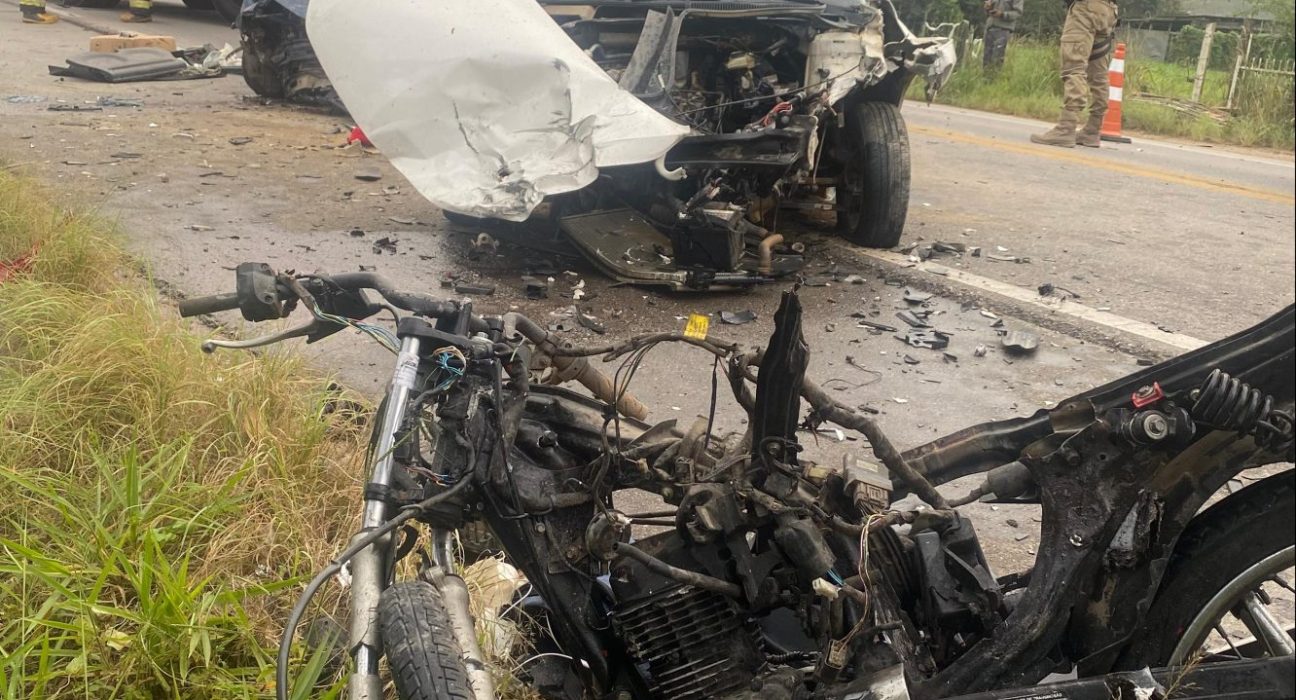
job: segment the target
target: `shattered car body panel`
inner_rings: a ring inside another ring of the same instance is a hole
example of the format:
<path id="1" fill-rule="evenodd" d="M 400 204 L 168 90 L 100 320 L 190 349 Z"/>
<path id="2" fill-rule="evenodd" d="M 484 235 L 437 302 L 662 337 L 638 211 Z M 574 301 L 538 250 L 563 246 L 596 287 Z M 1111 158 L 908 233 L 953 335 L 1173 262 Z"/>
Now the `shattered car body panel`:
<path id="1" fill-rule="evenodd" d="M 653 254 L 602 263 L 620 280 L 689 289 L 749 286 L 799 269 L 799 255 L 783 246 L 775 226 L 779 209 L 840 211 L 838 200 L 861 196 L 858 188 L 836 187 L 843 163 L 861 158 L 861 150 L 845 148 L 848 112 L 864 101 L 898 106 L 912 77 L 924 74 L 937 90 L 953 66 L 953 47 L 945 38 L 918 39 L 900 22 L 889 0 L 813 4 L 801 2 L 694 2 L 615 0 L 503 0 L 416 3 L 313 0 L 306 17 L 313 46 L 341 98 L 364 131 L 426 198 L 447 211 L 484 219 L 525 220 L 545 198 L 554 198 L 559 226 L 587 253 L 606 232 L 592 231 L 587 213 L 609 213 L 600 220 L 616 228 L 646 220 L 670 241 Z M 907 155 L 898 192 L 907 193 Z"/>
<path id="2" fill-rule="evenodd" d="M 621 89 L 530 0 L 492 0 L 466 3 L 314 0 L 306 23 L 318 54 L 346 104 L 367 135 L 423 195 L 440 207 L 466 215 L 524 221 L 545 196 L 578 190 L 595 180 L 598 168 L 655 161 L 688 132 L 687 128 L 663 117 Z M 385 35 L 383 52 L 366 50 L 378 35 Z"/>

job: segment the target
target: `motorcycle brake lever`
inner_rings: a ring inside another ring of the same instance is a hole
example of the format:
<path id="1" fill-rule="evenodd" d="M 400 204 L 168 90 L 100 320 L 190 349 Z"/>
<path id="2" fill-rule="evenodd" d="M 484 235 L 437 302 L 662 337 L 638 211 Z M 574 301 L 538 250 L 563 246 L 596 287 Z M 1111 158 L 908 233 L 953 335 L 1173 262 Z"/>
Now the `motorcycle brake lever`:
<path id="1" fill-rule="evenodd" d="M 312 320 L 311 322 L 275 333 L 251 339 L 234 341 L 228 340 L 209 339 L 203 342 L 201 349 L 204 353 L 211 354 L 217 349 L 251 349 L 273 344 L 281 341 L 308 335 L 320 329 L 320 321 Z"/>

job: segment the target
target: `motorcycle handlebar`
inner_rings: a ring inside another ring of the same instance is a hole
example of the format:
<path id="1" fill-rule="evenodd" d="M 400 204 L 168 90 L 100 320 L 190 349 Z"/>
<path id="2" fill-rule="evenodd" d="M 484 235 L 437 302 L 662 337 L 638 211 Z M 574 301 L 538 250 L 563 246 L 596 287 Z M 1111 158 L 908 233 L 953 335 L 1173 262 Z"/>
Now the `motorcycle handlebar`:
<path id="1" fill-rule="evenodd" d="M 179 314 L 183 317 L 189 317 L 236 309 L 240 307 L 238 293 L 226 293 L 214 295 L 187 299 L 178 302 Z"/>
<path id="2" fill-rule="evenodd" d="M 460 312 L 457 304 L 426 294 L 398 290 L 386 279 L 370 271 L 316 276 L 323 282 L 348 290 L 372 289 L 397 308 L 426 317 L 436 318 Z M 624 415 L 638 419 L 646 417 L 649 409 L 626 391 L 618 391 L 612 379 L 590 364 L 586 358 L 565 356 L 554 354 L 554 363 L 562 380 L 578 382 L 587 388 L 599 399 L 614 406 Z M 187 317 L 240 308 L 239 293 L 227 293 L 184 300 L 179 303 L 180 316 Z M 556 348 L 558 344 L 548 331 L 520 314 L 506 314 L 506 324 L 518 330 L 541 350 Z M 483 317 L 473 315 L 469 329 L 475 332 L 485 330 L 487 326 Z M 280 283 L 277 290 L 281 300 L 293 294 Z"/>

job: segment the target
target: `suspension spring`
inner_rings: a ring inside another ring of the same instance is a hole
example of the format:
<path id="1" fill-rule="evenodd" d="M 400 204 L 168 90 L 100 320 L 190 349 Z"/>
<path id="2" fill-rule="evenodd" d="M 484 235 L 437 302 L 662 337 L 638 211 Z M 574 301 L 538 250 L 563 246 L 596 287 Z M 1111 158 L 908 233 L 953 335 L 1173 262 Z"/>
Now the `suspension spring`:
<path id="1" fill-rule="evenodd" d="M 1195 401 L 1190 412 L 1194 419 L 1216 429 L 1231 430 L 1253 437 L 1261 447 L 1277 447 L 1293 440 L 1293 417 L 1290 413 L 1274 409 L 1272 397 L 1216 368 L 1193 394 Z"/>

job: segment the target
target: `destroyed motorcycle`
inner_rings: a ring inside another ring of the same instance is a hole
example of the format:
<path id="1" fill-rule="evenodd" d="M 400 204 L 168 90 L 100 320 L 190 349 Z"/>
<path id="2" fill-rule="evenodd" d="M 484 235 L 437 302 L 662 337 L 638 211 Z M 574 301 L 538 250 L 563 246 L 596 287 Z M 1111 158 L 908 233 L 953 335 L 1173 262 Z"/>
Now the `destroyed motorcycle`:
<path id="1" fill-rule="evenodd" d="M 289 620 L 278 665 L 278 697 L 288 697 L 289 647 L 311 596 L 344 567 L 350 572 L 350 700 L 383 698 L 378 662 L 385 655 L 402 700 L 494 697 L 456 561 L 453 534 L 485 526 L 531 587 L 508 608 L 527 611 L 536 651 L 516 672 L 547 698 L 1097 698 L 1214 697 L 1293 697 L 1291 610 L 1269 605 L 1291 591 L 1296 487 L 1289 464 L 1237 479 L 1244 470 L 1293 460 L 1294 307 L 1238 334 L 1019 418 L 977 425 L 900 453 L 873 420 L 838 403 L 806 376 L 810 358 L 796 292 L 784 293 L 767 348 L 746 350 L 700 332 L 658 333 L 603 347 L 571 347 L 519 314 L 477 315 L 470 303 L 399 291 L 374 273 L 278 274 L 263 264 L 245 263 L 236 270 L 236 292 L 182 302 L 184 316 L 238 308 L 249 321 L 277 320 L 299 305 L 311 316 L 303 326 L 247 341 L 210 340 L 205 347 L 250 348 L 298 336 L 314 341 L 348 327 L 367 333 L 397 353 L 389 386 L 375 421 L 360 530 L 337 558 L 310 583 Z M 627 391 L 646 353 L 664 342 L 685 343 L 700 354 L 749 417 L 744 435 L 712 435 L 710 420 L 645 422 L 649 410 Z M 1041 504 L 1041 542 L 1033 569 L 995 575 L 961 506 L 981 498 Z M 812 464 L 802 453 L 797 431 L 827 423 L 862 433 L 879 463 Z M 631 488 L 655 493 L 668 505 L 655 512 L 625 512 L 623 498 Z M 977 473 L 982 485 L 955 499 L 937 487 Z M 588 361 L 622 359 L 614 382 Z M 403 309 L 393 331 L 366 318 Z M 549 385 L 541 381 L 582 383 L 594 397 Z M 1071 679 L 1036 686 L 1052 673 Z M 396 566 L 413 553 L 421 564 Z"/>

